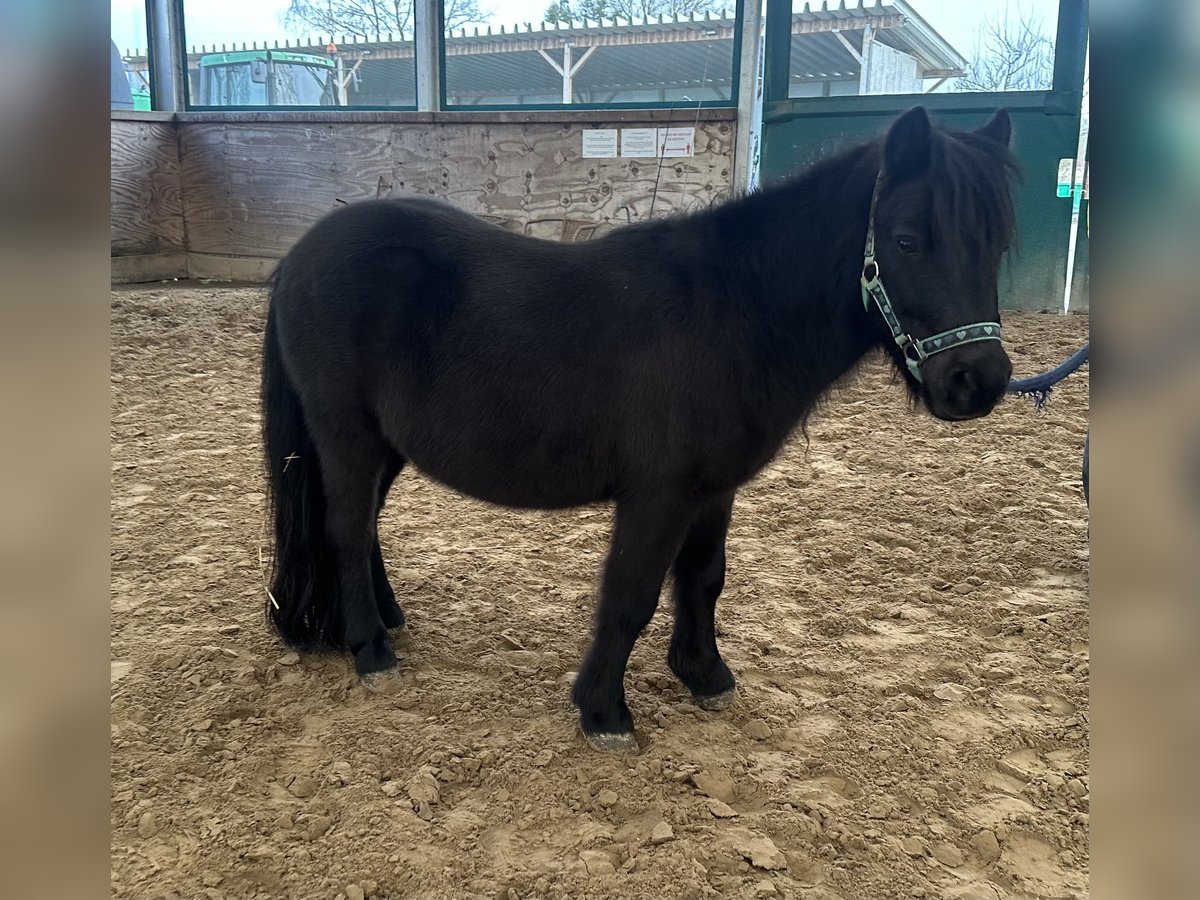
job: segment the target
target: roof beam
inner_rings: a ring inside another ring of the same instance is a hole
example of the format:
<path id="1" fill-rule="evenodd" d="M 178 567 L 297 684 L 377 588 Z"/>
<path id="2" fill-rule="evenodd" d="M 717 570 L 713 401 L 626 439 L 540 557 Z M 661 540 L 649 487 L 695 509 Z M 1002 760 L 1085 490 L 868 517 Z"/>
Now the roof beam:
<path id="1" fill-rule="evenodd" d="M 841 31 L 835 31 L 834 33 L 836 37 L 844 46 L 848 50 L 855 60 L 861 64 L 863 61 L 863 56 L 845 37 Z"/>

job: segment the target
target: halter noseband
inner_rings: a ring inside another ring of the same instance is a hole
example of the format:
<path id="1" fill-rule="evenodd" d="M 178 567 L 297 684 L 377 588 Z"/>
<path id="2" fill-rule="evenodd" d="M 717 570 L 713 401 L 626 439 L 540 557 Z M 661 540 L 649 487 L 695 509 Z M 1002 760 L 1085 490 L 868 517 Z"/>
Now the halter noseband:
<path id="1" fill-rule="evenodd" d="M 890 330 L 895 341 L 904 355 L 908 369 L 918 382 L 922 382 L 921 366 L 928 357 L 956 346 L 986 340 L 1001 340 L 1001 325 L 997 322 L 981 322 L 950 329 L 924 339 L 917 340 L 901 326 L 882 282 L 880 266 L 875 257 L 875 212 L 880 192 L 885 177 L 882 170 L 877 177 L 871 201 L 861 281 L 864 309 L 868 309 L 872 299 Z"/>

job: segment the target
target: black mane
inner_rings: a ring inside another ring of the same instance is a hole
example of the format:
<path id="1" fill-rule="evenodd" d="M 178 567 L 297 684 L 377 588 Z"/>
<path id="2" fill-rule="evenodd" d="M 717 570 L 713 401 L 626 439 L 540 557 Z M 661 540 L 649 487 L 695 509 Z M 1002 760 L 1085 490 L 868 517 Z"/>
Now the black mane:
<path id="1" fill-rule="evenodd" d="M 973 252 L 989 247 L 1007 248 L 1015 241 L 1017 224 L 1010 186 L 1022 176 L 1019 163 L 1010 149 L 974 132 L 937 127 L 934 132 L 931 176 L 935 181 L 933 215 L 935 234 L 965 243 Z"/>

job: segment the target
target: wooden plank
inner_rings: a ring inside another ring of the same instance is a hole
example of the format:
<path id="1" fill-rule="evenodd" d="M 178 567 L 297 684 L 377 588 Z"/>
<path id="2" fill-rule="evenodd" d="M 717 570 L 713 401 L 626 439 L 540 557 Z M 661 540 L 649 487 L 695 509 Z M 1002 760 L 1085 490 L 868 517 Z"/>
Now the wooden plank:
<path id="1" fill-rule="evenodd" d="M 580 129 L 527 124 L 516 130 L 494 126 L 441 126 L 436 132 L 446 188 L 435 192 L 471 213 L 506 216 L 517 230 L 525 230 L 525 223 L 558 219 L 564 223 L 585 220 L 612 227 L 627 221 L 623 206 L 629 207 L 632 222 L 648 216 L 657 181 L 657 199 L 653 201 L 655 218 L 673 210 L 704 207 L 728 195 L 732 182 L 733 128 L 727 123 L 701 123 L 697 126 L 696 157 L 662 160 L 662 177 L 656 160 L 582 159 Z M 600 123 L 600 127 L 617 127 L 617 123 Z"/>
<path id="2" fill-rule="evenodd" d="M 728 195 L 732 181 L 734 130 L 731 122 L 699 122 L 695 157 L 663 160 L 660 178 L 657 160 L 581 159 L 581 128 L 569 123 L 489 123 L 475 122 L 394 124 L 320 123 L 180 123 L 189 248 L 208 277 L 230 277 L 226 259 L 275 259 L 283 255 L 315 221 L 340 205 L 379 197 L 417 195 L 440 197 L 511 230 L 551 237 L 592 233 L 648 217 L 656 184 L 655 218 L 676 210 L 704 207 Z M 599 120 L 597 126 L 621 127 L 624 122 Z M 652 120 L 632 124 L 653 126 Z"/>
<path id="3" fill-rule="evenodd" d="M 342 204 L 376 197 L 378 180 L 391 173 L 390 129 L 382 126 L 289 125 L 232 125 L 198 126 L 201 130 L 220 128 L 221 176 L 192 187 L 191 176 L 203 177 L 204 167 L 189 171 L 189 248 L 192 252 L 231 255 L 275 256 L 284 253 L 315 220 Z M 201 146 L 216 146 L 219 140 L 212 133 L 199 139 Z"/>
<path id="4" fill-rule="evenodd" d="M 140 122 L 112 121 L 110 143 L 111 166 L 110 211 L 111 254 L 118 256 L 140 255 L 173 250 L 184 250 L 186 246 L 181 174 L 175 125 L 164 122 Z"/>
<path id="5" fill-rule="evenodd" d="M 234 257 L 213 254 L 193 253 L 188 255 L 187 266 L 188 276 L 195 279 L 206 279 L 235 282 L 264 283 L 278 264 L 278 258 Z"/>
<path id="6" fill-rule="evenodd" d="M 601 122 L 616 123 L 678 122 L 680 109 L 661 108 L 612 110 L 608 109 L 498 110 L 421 112 L 397 110 L 368 110 L 348 108 L 335 111 L 321 110 L 197 111 L 174 114 L 174 121 L 188 125 L 225 123 L 230 124 L 278 124 L 289 123 L 345 125 L 380 124 L 477 123 L 481 124 L 526 123 L 570 124 L 582 127 Z M 737 117 L 735 108 L 706 107 L 699 110 L 689 109 L 688 118 L 703 121 L 734 121 Z"/>
<path id="7" fill-rule="evenodd" d="M 225 145 L 225 125 L 218 124 L 209 126 L 179 126 L 181 176 L 186 192 L 186 220 L 188 228 L 188 250 L 202 252 L 215 246 L 222 249 L 229 246 L 230 214 L 230 194 Z"/>
<path id="8" fill-rule="evenodd" d="M 188 263 L 187 254 L 182 250 L 156 253 L 125 256 L 113 256 L 110 260 L 110 281 L 115 284 L 141 283 L 188 277 Z"/>

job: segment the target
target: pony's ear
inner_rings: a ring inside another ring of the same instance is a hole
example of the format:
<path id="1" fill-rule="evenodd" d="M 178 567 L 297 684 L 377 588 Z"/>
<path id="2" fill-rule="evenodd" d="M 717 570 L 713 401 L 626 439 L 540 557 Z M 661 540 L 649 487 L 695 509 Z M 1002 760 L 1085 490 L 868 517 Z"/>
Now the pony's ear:
<path id="1" fill-rule="evenodd" d="M 1009 115 L 1006 109 L 1000 108 L 993 115 L 988 122 L 978 128 L 977 133 L 995 141 L 1003 146 L 1008 147 L 1011 137 L 1011 123 Z"/>
<path id="2" fill-rule="evenodd" d="M 928 113 L 924 107 L 916 106 L 903 114 L 893 123 L 886 136 L 884 146 L 884 168 L 887 175 L 902 178 L 919 174 L 929 165 L 931 154 L 932 129 Z"/>

